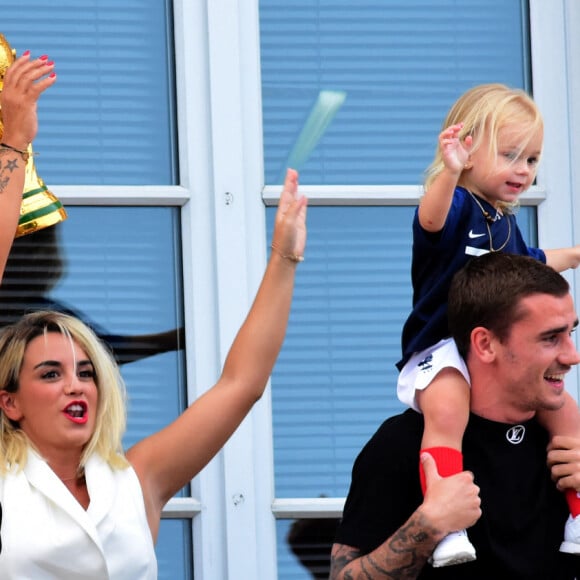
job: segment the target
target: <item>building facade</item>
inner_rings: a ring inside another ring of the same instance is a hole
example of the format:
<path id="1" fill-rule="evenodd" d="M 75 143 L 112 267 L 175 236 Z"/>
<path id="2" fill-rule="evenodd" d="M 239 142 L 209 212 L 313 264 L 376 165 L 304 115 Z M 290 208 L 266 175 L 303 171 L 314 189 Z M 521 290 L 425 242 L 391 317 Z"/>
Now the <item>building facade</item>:
<path id="1" fill-rule="evenodd" d="M 38 243 L 45 253 L 28 248 L 21 254 L 25 269 L 39 268 L 36 282 L 19 297 L 49 298 L 92 323 L 103 335 L 125 339 L 155 335 L 157 355 L 146 350 L 122 366 L 130 396 L 128 444 L 167 423 L 217 379 L 225 355 L 250 305 L 265 266 L 274 211 L 285 166 L 300 168 L 302 190 L 310 199 L 306 261 L 299 265 L 295 299 L 286 343 L 265 396 L 222 451 L 198 477 L 166 506 L 158 547 L 161 579 L 308 579 L 312 575 L 290 550 L 288 535 L 295 521 L 323 523 L 339 516 L 356 453 L 385 417 L 401 410 L 394 389 L 401 327 L 410 307 L 410 243 L 412 214 L 421 194 L 422 172 L 431 160 L 442 120 L 450 104 L 468 87 L 485 82 L 501 82 L 530 91 L 545 117 L 545 147 L 536 185 L 524 195 L 518 219 L 529 241 L 550 249 L 580 243 L 580 15 L 576 0 L 404 0 L 296 0 L 89 0 L 81 2 L 22 0 L 3 10 L 1 31 L 18 53 L 28 49 L 55 59 L 58 81 L 39 105 L 40 132 L 35 144 L 37 172 L 68 209 L 69 217 L 50 239 Z M 569 375 L 567 389 L 578 397 L 578 376 Z M 576 272 L 566 274 L 580 305 Z"/>

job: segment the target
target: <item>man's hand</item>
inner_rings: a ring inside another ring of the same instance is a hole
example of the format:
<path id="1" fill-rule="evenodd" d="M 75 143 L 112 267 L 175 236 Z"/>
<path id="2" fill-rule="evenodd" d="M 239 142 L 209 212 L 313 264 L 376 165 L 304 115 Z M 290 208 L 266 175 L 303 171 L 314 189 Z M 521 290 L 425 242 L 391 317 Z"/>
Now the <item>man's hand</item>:
<path id="1" fill-rule="evenodd" d="M 465 471 L 443 479 L 438 473 L 435 461 L 429 453 L 422 453 L 421 458 L 426 480 L 426 494 L 420 509 L 423 515 L 433 526 L 445 535 L 451 532 L 467 528 L 473 525 L 481 516 L 479 488 L 474 482 L 474 478 L 471 472 Z"/>
<path id="2" fill-rule="evenodd" d="M 557 488 L 561 491 L 568 489 L 575 489 L 580 492 L 580 439 L 568 436 L 554 436 L 548 447 L 547 463 L 551 471 L 552 480 L 556 483 Z"/>

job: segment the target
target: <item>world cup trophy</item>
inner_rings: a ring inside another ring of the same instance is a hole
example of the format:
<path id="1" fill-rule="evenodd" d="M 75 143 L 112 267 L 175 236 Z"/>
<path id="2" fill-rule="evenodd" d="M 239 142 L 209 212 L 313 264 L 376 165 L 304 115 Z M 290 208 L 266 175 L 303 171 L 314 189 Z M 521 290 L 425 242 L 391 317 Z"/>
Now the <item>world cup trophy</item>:
<path id="1" fill-rule="evenodd" d="M 54 194 L 50 192 L 43 181 L 37 174 L 34 162 L 34 154 L 31 143 L 27 148 L 28 158 L 26 162 L 24 189 L 16 238 L 53 225 L 66 219 L 67 215 L 61 203 Z M 4 35 L 0 32 L 0 93 L 3 89 L 3 83 L 6 70 L 15 60 L 15 50 L 11 48 Z M 3 134 L 3 126 L 0 108 L 0 142 Z"/>

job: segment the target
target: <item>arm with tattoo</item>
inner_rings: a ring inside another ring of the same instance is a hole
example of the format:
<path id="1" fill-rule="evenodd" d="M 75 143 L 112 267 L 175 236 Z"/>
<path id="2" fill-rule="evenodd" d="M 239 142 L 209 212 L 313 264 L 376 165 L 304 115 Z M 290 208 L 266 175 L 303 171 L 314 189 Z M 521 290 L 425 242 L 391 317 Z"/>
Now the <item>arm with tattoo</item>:
<path id="1" fill-rule="evenodd" d="M 330 579 L 335 580 L 342 579 L 346 580 L 361 579 L 369 580 L 388 579 L 416 579 L 437 544 L 445 535 L 439 530 L 433 527 L 418 509 L 401 528 L 374 551 L 362 557 L 356 548 L 339 544 L 333 546 L 331 557 L 331 572 Z"/>
<path id="2" fill-rule="evenodd" d="M 481 515 L 479 489 L 473 482 L 473 473 L 464 472 L 445 478 L 439 477 L 433 458 L 427 454 L 421 456 L 427 482 L 427 491 L 423 502 L 400 528 L 382 544 L 370 553 L 364 555 L 355 547 L 342 544 L 334 544 L 331 556 L 330 580 L 352 580 L 356 579 L 373 580 L 408 580 L 417 578 L 438 542 L 450 532 L 468 527 L 474 524 Z"/>
<path id="3" fill-rule="evenodd" d="M 28 50 L 6 69 L 0 92 L 1 129 L 0 144 L 0 278 L 4 270 L 17 227 L 25 180 L 26 157 L 23 153 L 34 139 L 37 131 L 37 102 L 40 95 L 55 82 L 55 76 L 53 72 L 54 64 L 45 57 L 31 59 Z"/>

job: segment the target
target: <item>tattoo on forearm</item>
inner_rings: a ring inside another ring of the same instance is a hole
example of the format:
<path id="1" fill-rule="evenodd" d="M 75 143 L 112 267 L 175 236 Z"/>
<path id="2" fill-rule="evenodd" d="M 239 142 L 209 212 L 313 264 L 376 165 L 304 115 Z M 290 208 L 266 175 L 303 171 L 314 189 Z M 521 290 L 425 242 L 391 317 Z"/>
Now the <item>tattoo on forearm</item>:
<path id="1" fill-rule="evenodd" d="M 371 553 L 361 556 L 359 551 L 349 546 L 336 546 L 331 556 L 331 579 L 335 579 L 341 571 L 345 580 L 359 579 L 370 580 L 386 579 L 399 580 L 411 580 L 417 578 L 435 547 L 440 532 L 425 519 L 419 510 L 398 530 L 379 547 Z"/>
<path id="2" fill-rule="evenodd" d="M 11 154 L 11 151 L 4 149 L 0 149 L 0 194 L 4 192 L 8 186 L 12 172 L 18 167 L 18 160 L 14 159 L 4 160 L 3 157 Z"/>
<path id="3" fill-rule="evenodd" d="M 350 562 L 360 556 L 360 551 L 345 545 L 334 545 L 331 555 L 331 567 L 330 578 L 332 579 L 336 578 L 338 573 Z M 344 575 L 345 580 L 352 580 L 353 576 L 346 569 Z"/>

